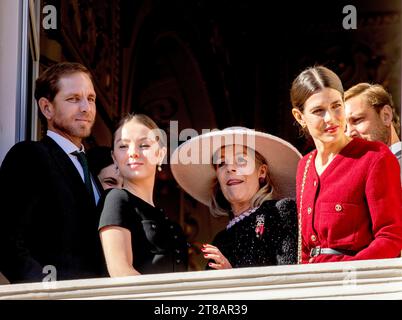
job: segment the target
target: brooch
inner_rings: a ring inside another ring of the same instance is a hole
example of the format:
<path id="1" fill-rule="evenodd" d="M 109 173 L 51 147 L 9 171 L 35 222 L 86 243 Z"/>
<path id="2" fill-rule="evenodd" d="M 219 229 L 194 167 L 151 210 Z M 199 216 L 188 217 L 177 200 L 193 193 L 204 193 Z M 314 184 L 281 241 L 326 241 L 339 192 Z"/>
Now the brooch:
<path id="1" fill-rule="evenodd" d="M 264 232 L 264 224 L 265 220 L 264 215 L 257 215 L 256 220 L 256 226 L 255 230 L 257 238 L 261 238 Z"/>

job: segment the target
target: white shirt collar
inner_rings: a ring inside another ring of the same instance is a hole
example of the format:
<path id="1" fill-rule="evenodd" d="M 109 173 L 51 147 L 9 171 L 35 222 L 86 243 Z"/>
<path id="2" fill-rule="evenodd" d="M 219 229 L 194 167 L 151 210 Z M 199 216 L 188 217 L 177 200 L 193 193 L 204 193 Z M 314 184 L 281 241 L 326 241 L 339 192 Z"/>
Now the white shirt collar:
<path id="1" fill-rule="evenodd" d="M 394 143 L 394 144 L 390 146 L 390 149 L 393 154 L 397 154 L 400 150 L 401 152 L 402 146 L 402 142 L 398 142 Z"/>
<path id="2" fill-rule="evenodd" d="M 75 151 L 85 151 L 83 145 L 81 145 L 81 149 L 80 149 L 73 143 L 69 140 L 55 132 L 50 130 L 47 130 L 47 136 L 48 136 L 54 140 L 63 150 L 65 153 L 70 154 Z"/>

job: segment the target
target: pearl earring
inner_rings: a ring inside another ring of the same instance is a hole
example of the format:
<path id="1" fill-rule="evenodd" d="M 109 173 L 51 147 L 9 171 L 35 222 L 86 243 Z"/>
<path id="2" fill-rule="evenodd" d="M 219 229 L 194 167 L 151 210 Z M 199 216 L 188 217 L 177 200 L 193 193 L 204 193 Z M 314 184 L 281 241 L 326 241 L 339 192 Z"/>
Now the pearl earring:
<path id="1" fill-rule="evenodd" d="M 157 166 L 157 169 L 160 173 L 162 170 L 162 168 L 160 164 Z"/>

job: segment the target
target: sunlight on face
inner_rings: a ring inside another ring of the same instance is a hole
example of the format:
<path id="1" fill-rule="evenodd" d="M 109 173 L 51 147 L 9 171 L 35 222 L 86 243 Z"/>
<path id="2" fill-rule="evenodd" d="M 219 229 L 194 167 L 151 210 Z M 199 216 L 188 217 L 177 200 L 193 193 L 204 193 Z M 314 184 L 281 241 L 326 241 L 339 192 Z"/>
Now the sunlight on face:
<path id="1" fill-rule="evenodd" d="M 113 156 L 119 169 L 121 174 L 124 179 L 146 179 L 155 176 L 156 166 L 162 162 L 164 154 L 156 139 L 155 130 L 152 130 L 133 119 L 125 124 L 116 131 L 114 145 Z"/>
<path id="2" fill-rule="evenodd" d="M 362 94 L 349 99 L 345 103 L 345 110 L 347 125 L 346 134 L 351 137 L 359 137 L 371 141 L 380 141 L 387 144 L 390 131 L 382 121 L 380 116 L 375 109 L 375 108 L 368 104 Z"/>
<path id="3" fill-rule="evenodd" d="M 79 72 L 63 76 L 59 81 L 59 90 L 54 99 L 50 104 L 52 113 L 48 121 L 48 128 L 65 137 L 74 143 L 80 145 L 81 139 L 89 136 L 93 125 L 95 121 L 96 109 L 96 94 L 91 80 L 87 74 Z"/>
<path id="4" fill-rule="evenodd" d="M 247 209 L 251 204 L 251 200 L 260 188 L 259 182 L 259 178 L 262 173 L 260 169 L 264 166 L 256 167 L 255 155 L 254 151 L 243 146 L 234 145 L 223 147 L 217 152 L 215 159 L 215 168 L 219 184 L 223 194 L 226 199 L 231 205 L 234 211 L 240 211 L 236 208 L 243 208 Z"/>
<path id="5" fill-rule="evenodd" d="M 304 110 L 300 117 L 305 123 L 309 132 L 314 140 L 319 140 L 323 142 L 333 142 L 338 140 L 344 136 L 346 124 L 343 99 L 340 92 L 331 88 L 325 88 L 314 94 L 307 99 L 304 105 Z"/>

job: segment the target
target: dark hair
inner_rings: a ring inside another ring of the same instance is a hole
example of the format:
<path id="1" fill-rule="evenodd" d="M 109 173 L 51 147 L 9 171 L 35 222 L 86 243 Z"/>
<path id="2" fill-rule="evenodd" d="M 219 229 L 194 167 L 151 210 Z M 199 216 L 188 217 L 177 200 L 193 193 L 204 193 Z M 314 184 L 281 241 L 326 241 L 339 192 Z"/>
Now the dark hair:
<path id="1" fill-rule="evenodd" d="M 89 71 L 86 67 L 79 63 L 71 62 L 61 62 L 51 66 L 42 73 L 38 78 L 35 83 L 35 88 L 34 97 L 39 105 L 39 100 L 43 97 L 47 99 L 52 102 L 59 91 L 59 81 L 62 77 L 76 73 L 81 72 L 87 74 L 92 81 L 91 75 Z M 39 117 L 43 126 L 47 129 L 47 120 L 46 120 L 39 108 Z"/>
<path id="2" fill-rule="evenodd" d="M 111 148 L 106 146 L 97 146 L 92 148 L 87 151 L 86 152 L 88 163 L 90 169 L 93 174 L 98 175 L 102 169 L 103 169 L 114 163 L 111 154 Z"/>
<path id="3" fill-rule="evenodd" d="M 59 80 L 64 76 L 79 72 L 86 73 L 92 80 L 89 70 L 80 63 L 70 62 L 62 62 L 53 65 L 40 75 L 36 81 L 35 90 L 34 96 L 37 102 L 43 97 L 47 98 L 49 101 L 53 101 L 54 97 L 55 97 L 59 90 Z"/>
<path id="4" fill-rule="evenodd" d="M 321 90 L 325 88 L 331 88 L 336 90 L 340 92 L 343 100 L 344 95 L 344 91 L 342 83 L 340 79 L 334 72 L 327 68 L 323 66 L 313 66 L 315 67 L 310 67 L 301 72 L 295 79 L 292 84 L 291 91 L 290 93 L 292 106 L 302 112 L 304 111 L 304 105 L 307 99 L 314 94 Z"/>
<path id="5" fill-rule="evenodd" d="M 166 143 L 165 138 L 163 133 L 154 121 L 148 116 L 144 114 L 128 114 L 120 120 L 115 129 L 113 133 L 112 140 L 112 151 L 114 148 L 114 143 L 116 132 L 127 123 L 133 120 L 134 120 L 142 124 L 148 128 L 152 130 L 155 130 L 156 137 L 158 142 L 161 147 L 166 146 Z"/>
<path id="6" fill-rule="evenodd" d="M 320 91 L 325 88 L 331 88 L 336 90 L 341 93 L 342 99 L 344 99 L 344 91 L 342 83 L 339 77 L 331 70 L 323 66 L 313 66 L 315 67 L 310 67 L 301 72 L 295 79 L 292 84 L 290 95 L 292 107 L 297 109 L 302 112 L 304 112 L 304 105 L 307 100 L 314 94 Z M 308 134 L 308 128 L 302 128 L 302 132 L 306 135 Z"/>
<path id="7" fill-rule="evenodd" d="M 345 93 L 345 101 L 352 98 L 356 96 L 362 95 L 367 103 L 375 109 L 378 114 L 386 104 L 391 107 L 393 116 L 393 125 L 395 129 L 398 137 L 400 133 L 400 119 L 394 107 L 393 100 L 391 94 L 387 92 L 383 86 L 379 84 L 360 83 L 348 89 Z"/>

